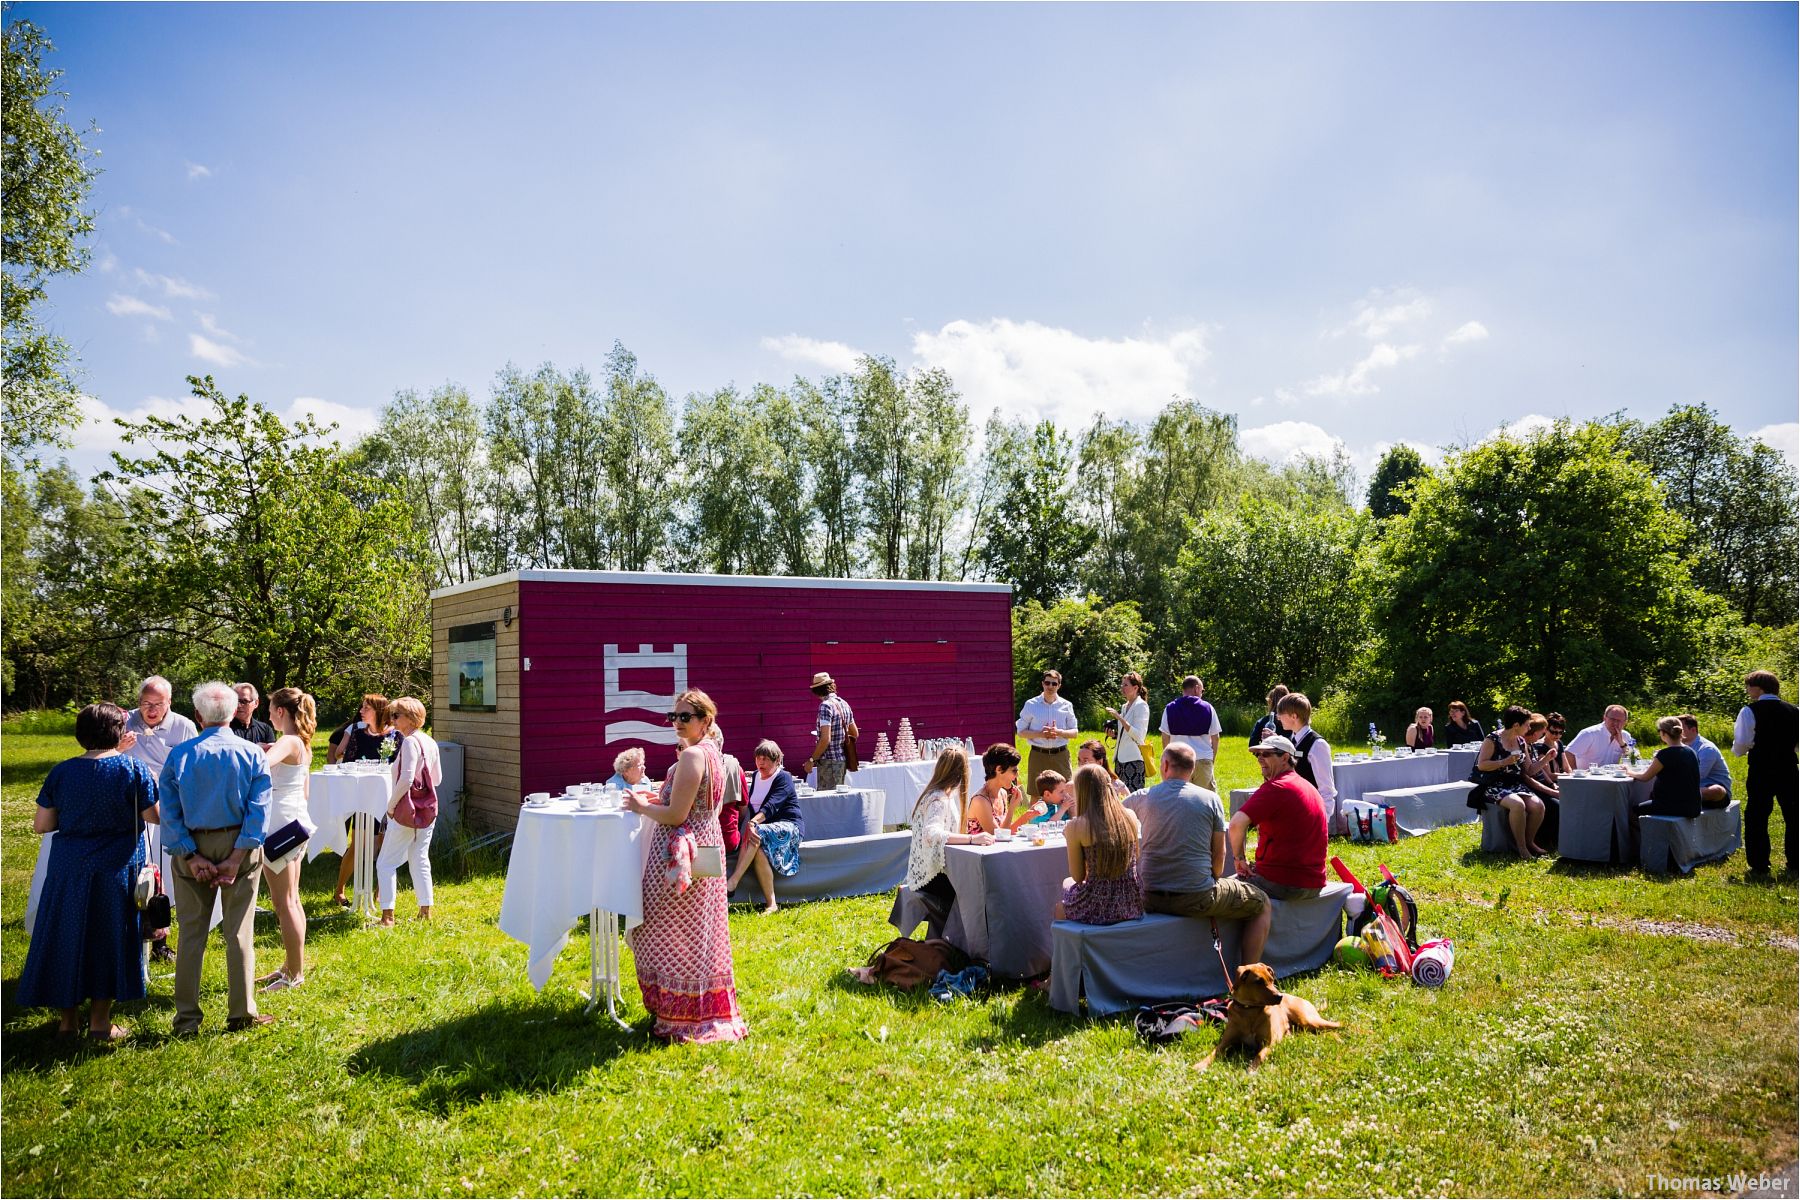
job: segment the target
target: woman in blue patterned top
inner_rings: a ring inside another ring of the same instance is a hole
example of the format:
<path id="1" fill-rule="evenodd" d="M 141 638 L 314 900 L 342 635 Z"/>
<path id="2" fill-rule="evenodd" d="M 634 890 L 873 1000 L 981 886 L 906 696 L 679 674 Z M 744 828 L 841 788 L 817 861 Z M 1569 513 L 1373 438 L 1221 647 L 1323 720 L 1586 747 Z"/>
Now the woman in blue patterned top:
<path id="1" fill-rule="evenodd" d="M 110 1020 L 113 1002 L 142 999 L 146 993 L 138 912 L 133 895 L 138 870 L 145 864 L 142 825 L 158 822 L 156 781 L 147 767 L 117 750 L 127 715 L 111 703 L 86 706 L 77 716 L 75 736 L 86 753 L 55 765 L 40 790 L 32 827 L 40 834 L 55 832 L 27 958 L 16 997 L 23 1006 L 59 1008 L 58 1037 L 75 1035 L 81 1002 L 90 1000 L 89 1035 L 107 1043 L 129 1034 Z"/>

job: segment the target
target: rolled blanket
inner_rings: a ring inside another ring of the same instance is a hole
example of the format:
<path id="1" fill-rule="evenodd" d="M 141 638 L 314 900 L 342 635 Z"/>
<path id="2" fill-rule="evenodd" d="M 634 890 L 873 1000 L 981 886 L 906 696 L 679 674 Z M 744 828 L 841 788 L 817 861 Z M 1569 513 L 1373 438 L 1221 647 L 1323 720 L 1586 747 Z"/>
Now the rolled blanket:
<path id="1" fill-rule="evenodd" d="M 1437 939 L 1421 946 L 1414 959 L 1412 974 L 1415 984 L 1428 987 L 1442 987 L 1450 976 L 1454 962 L 1453 944 L 1447 939 Z"/>

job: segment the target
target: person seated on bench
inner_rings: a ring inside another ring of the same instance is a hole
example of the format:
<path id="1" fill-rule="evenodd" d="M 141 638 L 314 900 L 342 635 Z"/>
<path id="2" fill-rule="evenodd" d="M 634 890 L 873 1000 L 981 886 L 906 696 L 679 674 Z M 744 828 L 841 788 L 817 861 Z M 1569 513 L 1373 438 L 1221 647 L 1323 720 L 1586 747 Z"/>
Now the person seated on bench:
<path id="1" fill-rule="evenodd" d="M 1732 793 L 1732 782 L 1729 768 L 1719 747 L 1699 733 L 1697 717 L 1691 713 L 1683 713 L 1678 718 L 1682 725 L 1682 741 L 1694 750 L 1698 761 L 1701 788 L 1700 795 L 1703 808 L 1728 808 Z"/>
<path id="2" fill-rule="evenodd" d="M 1090 764 L 1096 765 L 1106 772 L 1110 787 L 1121 800 L 1130 794 L 1131 790 L 1109 765 L 1106 748 L 1103 742 L 1098 739 L 1089 739 L 1082 743 L 1077 752 L 1077 767 Z"/>
<path id="3" fill-rule="evenodd" d="M 1560 829 L 1560 799 L 1561 753 L 1553 751 L 1547 740 L 1550 719 L 1543 714 L 1533 712 L 1530 716 L 1524 738 L 1531 755 L 1523 766 L 1526 783 L 1543 803 L 1545 812 L 1543 821 L 1534 837 L 1537 844 L 1547 848 L 1559 845 Z"/>
<path id="4" fill-rule="evenodd" d="M 1639 781 L 1654 780 L 1651 797 L 1634 805 L 1631 813 L 1633 824 L 1642 816 L 1698 817 L 1701 811 L 1699 766 L 1697 753 L 1682 742 L 1682 724 L 1677 716 L 1665 716 L 1657 721 L 1657 731 L 1664 744 L 1644 772 L 1626 772 L 1633 779 Z"/>
<path id="5" fill-rule="evenodd" d="M 940 751 L 932 775 L 910 815 L 911 843 L 905 887 L 926 898 L 946 916 L 954 901 L 954 890 L 944 869 L 944 848 L 947 844 L 990 845 L 995 841 L 991 832 L 963 833 L 965 811 L 969 803 L 968 787 L 969 767 L 966 754 L 960 748 L 948 747 Z M 1007 746 L 1013 755 L 1012 773 L 1016 776 L 1018 753 Z"/>
<path id="6" fill-rule="evenodd" d="M 994 743 L 982 755 L 986 778 L 982 788 L 968 798 L 963 812 L 965 832 L 993 834 L 999 826 L 1015 831 L 1024 824 L 1048 812 L 1050 806 L 1042 800 L 1035 800 L 1027 808 L 1017 784 L 1020 756 L 1016 748 L 1009 743 Z"/>
<path id="7" fill-rule="evenodd" d="M 1193 749 L 1176 741 L 1165 746 L 1161 761 L 1162 782 L 1129 797 L 1125 804 L 1140 820 L 1139 860 L 1145 911 L 1199 918 L 1243 920 L 1241 962 L 1260 962 L 1271 920 L 1268 896 L 1259 889 L 1234 877 L 1224 877 L 1227 821 L 1218 795 L 1192 783 L 1195 761 Z"/>
<path id="8" fill-rule="evenodd" d="M 734 873 L 728 883 L 727 893 L 735 891 L 747 870 L 754 869 L 766 902 L 764 913 L 774 913 L 778 908 L 773 885 L 773 875 L 792 877 L 800 867 L 800 847 L 804 834 L 804 822 L 794 778 L 782 768 L 783 752 L 775 742 L 765 739 L 754 749 L 755 772 L 752 776 L 747 804 L 748 819 L 741 823 L 743 836 Z"/>
<path id="9" fill-rule="evenodd" d="M 1523 738 L 1531 713 L 1520 705 L 1509 705 L 1499 716 L 1500 730 L 1483 738 L 1475 770 L 1477 780 L 1468 800 L 1468 806 L 1479 811 L 1496 804 L 1502 811 L 1519 856 L 1528 859 L 1547 853 L 1534 839 L 1546 816 L 1543 802 L 1528 786 L 1524 772 L 1531 753 Z"/>
<path id="10" fill-rule="evenodd" d="M 644 750 L 640 747 L 631 747 L 615 757 L 615 772 L 605 785 L 627 791 L 646 785 L 646 763 Z"/>
<path id="11" fill-rule="evenodd" d="M 1136 863 L 1140 829 L 1138 817 L 1124 806 L 1112 787 L 1112 780 L 1104 768 L 1092 763 L 1078 767 L 1074 784 L 1079 814 L 1068 824 L 1065 834 L 1070 874 L 1063 882 L 1062 898 L 1054 908 L 1055 919 L 1094 925 L 1108 925 L 1141 917 L 1144 909 Z"/>
<path id="12" fill-rule="evenodd" d="M 1433 727 L 1433 710 L 1428 707 L 1421 707 L 1416 710 L 1414 723 L 1409 726 L 1404 735 L 1406 745 L 1415 750 L 1433 748 L 1435 744 L 1435 731 Z"/>
<path id="13" fill-rule="evenodd" d="M 1232 817 L 1226 834 L 1239 877 L 1269 896 L 1283 901 L 1316 897 L 1326 885 L 1328 822 L 1323 801 L 1316 789 L 1293 769 L 1298 753 L 1290 738 L 1273 734 L 1251 749 L 1265 780 Z M 1254 826 L 1259 835 L 1254 866 L 1248 866 L 1245 851 L 1247 832 Z"/>

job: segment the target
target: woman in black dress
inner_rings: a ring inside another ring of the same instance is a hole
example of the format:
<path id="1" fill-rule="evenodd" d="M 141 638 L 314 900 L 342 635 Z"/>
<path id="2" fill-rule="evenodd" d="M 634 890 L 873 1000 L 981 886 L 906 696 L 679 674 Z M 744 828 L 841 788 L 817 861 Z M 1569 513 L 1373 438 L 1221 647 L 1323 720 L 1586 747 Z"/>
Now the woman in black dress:
<path id="1" fill-rule="evenodd" d="M 1646 815 L 1694 818 L 1701 814 L 1699 765 L 1696 752 L 1682 742 L 1682 726 L 1678 717 L 1666 716 L 1657 721 L 1657 730 L 1664 744 L 1647 768 L 1640 773 L 1626 772 L 1636 781 L 1654 780 L 1651 797 L 1634 805 L 1634 817 Z"/>
<path id="2" fill-rule="evenodd" d="M 1490 804 L 1498 804 L 1504 814 L 1519 856 L 1528 859 L 1547 853 L 1535 840 L 1544 819 L 1545 811 L 1543 800 L 1532 792 L 1524 773 L 1531 759 L 1531 750 L 1523 737 L 1531 715 L 1526 709 L 1513 704 L 1500 713 L 1501 730 L 1483 739 L 1475 771 L 1477 781 L 1468 801 L 1470 807 L 1481 810 Z"/>

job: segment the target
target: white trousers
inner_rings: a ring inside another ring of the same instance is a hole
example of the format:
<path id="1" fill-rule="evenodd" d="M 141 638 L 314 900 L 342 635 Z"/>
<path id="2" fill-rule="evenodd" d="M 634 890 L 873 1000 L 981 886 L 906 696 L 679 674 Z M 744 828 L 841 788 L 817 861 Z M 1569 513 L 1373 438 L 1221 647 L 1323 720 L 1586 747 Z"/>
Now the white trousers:
<path id="1" fill-rule="evenodd" d="M 404 863 L 410 866 L 412 880 L 419 906 L 431 906 L 433 897 L 429 847 L 435 825 L 415 830 L 390 819 L 376 866 L 378 902 L 381 911 L 394 909 L 398 868 Z"/>

